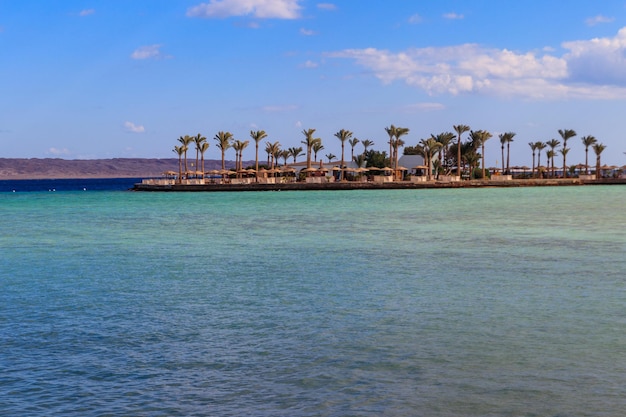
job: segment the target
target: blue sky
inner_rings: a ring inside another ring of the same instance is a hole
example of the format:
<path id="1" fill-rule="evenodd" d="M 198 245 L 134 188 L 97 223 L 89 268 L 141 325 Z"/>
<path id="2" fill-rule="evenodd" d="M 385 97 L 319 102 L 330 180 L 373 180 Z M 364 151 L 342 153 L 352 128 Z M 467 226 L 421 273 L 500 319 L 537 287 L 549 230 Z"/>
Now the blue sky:
<path id="1" fill-rule="evenodd" d="M 356 138 L 374 140 L 376 150 L 388 149 L 385 127 L 393 124 L 411 129 L 405 140 L 408 146 L 460 124 L 490 131 L 494 136 L 486 145 L 486 166 L 501 164 L 498 134 L 509 131 L 517 133 L 511 148 L 511 165 L 532 163 L 528 142 L 559 139 L 558 129 L 574 129 L 579 135 L 569 141 L 568 163 L 585 162 L 581 136 L 592 135 L 608 146 L 601 157 L 604 164 L 626 165 L 626 144 L 621 123 L 626 115 L 626 0 L 460 1 L 411 1 L 207 0 L 98 0 L 88 1 L 0 0 L 0 157 L 78 158 L 144 157 L 171 158 L 179 135 L 202 133 L 209 138 L 208 160 L 221 158 L 212 138 L 220 130 L 232 132 L 237 139 L 248 140 L 250 130 L 266 130 L 269 141 L 279 141 L 284 148 L 301 145 L 303 129 L 315 128 L 325 148 L 322 152 L 340 155 L 340 142 L 333 134 L 342 128 L 353 131 Z M 254 159 L 254 145 L 244 150 L 244 159 Z"/>

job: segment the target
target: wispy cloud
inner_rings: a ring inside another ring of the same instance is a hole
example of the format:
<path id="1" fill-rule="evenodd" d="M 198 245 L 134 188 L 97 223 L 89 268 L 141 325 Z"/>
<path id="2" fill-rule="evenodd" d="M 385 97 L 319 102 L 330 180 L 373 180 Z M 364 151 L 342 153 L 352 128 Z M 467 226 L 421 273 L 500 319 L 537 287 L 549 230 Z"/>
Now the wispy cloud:
<path id="1" fill-rule="evenodd" d="M 212 18 L 224 18 L 236 16 L 250 16 L 261 19 L 296 19 L 300 17 L 300 0 L 211 0 L 207 3 L 203 3 L 189 8 L 186 14 L 189 17 Z"/>
<path id="2" fill-rule="evenodd" d="M 577 98 L 590 99 L 615 99 L 626 97 L 626 28 L 622 28 L 615 37 L 565 42 L 561 46 L 568 51 L 560 57 L 551 52 L 520 52 L 503 49 L 488 48 L 475 44 L 467 44 L 445 47 L 415 48 L 397 52 L 372 48 L 362 49 L 350 49 L 327 54 L 331 57 L 352 59 L 358 65 L 366 68 L 385 84 L 400 81 L 433 95 L 442 94 L 473 94 L 513 96 L 535 99 Z"/>
<path id="3" fill-rule="evenodd" d="M 124 127 L 127 132 L 134 133 L 144 133 L 145 129 L 143 125 L 137 125 L 132 122 L 128 121 L 124 122 Z"/>
<path id="4" fill-rule="evenodd" d="M 614 18 L 606 17 L 601 15 L 597 15 L 597 16 L 586 19 L 585 23 L 589 26 L 594 26 L 598 24 L 605 23 L 609 23 L 614 21 Z"/>
<path id="5" fill-rule="evenodd" d="M 325 10 L 332 11 L 337 9 L 337 7 L 335 4 L 329 3 L 318 3 L 317 6 L 317 8 L 321 10 Z"/>
<path id="6" fill-rule="evenodd" d="M 449 12 L 451 13 L 446 13 L 442 16 L 446 19 L 453 20 L 459 20 L 464 19 L 464 15 L 463 14 L 459 14 L 454 12 Z"/>
<path id="7" fill-rule="evenodd" d="M 86 16 L 92 15 L 95 13 L 95 9 L 84 9 L 79 12 L 79 16 L 83 17 Z"/>
<path id="8" fill-rule="evenodd" d="M 408 22 L 411 24 L 417 24 L 422 22 L 423 20 L 423 18 L 418 14 L 413 14 L 413 15 L 409 17 Z"/>
<path id="9" fill-rule="evenodd" d="M 401 110 L 406 113 L 420 112 L 427 111 L 437 111 L 445 109 L 445 107 L 442 103 L 432 102 L 419 102 L 421 103 L 416 103 L 404 106 Z"/>
<path id="10" fill-rule="evenodd" d="M 293 111 L 298 109 L 298 106 L 293 104 L 289 104 L 291 105 L 268 105 L 261 107 L 261 110 L 265 112 L 272 113 L 284 112 Z"/>
<path id="11" fill-rule="evenodd" d="M 301 35 L 306 36 L 311 36 L 316 35 L 316 33 L 315 31 L 303 28 L 301 28 L 299 32 L 300 32 Z"/>
<path id="12" fill-rule="evenodd" d="M 163 46 L 159 44 L 153 44 L 155 45 L 142 46 L 138 48 L 131 54 L 131 58 L 137 60 L 154 59 L 163 58 L 164 56 L 159 49 Z"/>
<path id="13" fill-rule="evenodd" d="M 309 60 L 308 60 L 299 66 L 302 68 L 315 68 L 319 67 L 319 63 Z"/>

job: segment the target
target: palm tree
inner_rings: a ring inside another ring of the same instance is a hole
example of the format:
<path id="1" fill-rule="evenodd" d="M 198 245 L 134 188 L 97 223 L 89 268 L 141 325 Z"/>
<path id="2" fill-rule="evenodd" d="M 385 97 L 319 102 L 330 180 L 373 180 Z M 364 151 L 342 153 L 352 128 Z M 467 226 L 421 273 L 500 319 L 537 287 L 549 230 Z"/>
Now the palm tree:
<path id="1" fill-rule="evenodd" d="M 599 179 L 601 176 L 601 154 L 606 148 L 607 147 L 603 144 L 599 143 L 596 143 L 592 145 L 592 149 L 593 149 L 596 155 L 596 179 Z"/>
<path id="2" fill-rule="evenodd" d="M 334 136 L 338 138 L 341 142 L 341 163 L 340 168 L 341 168 L 339 181 L 340 180 L 341 182 L 344 178 L 344 157 L 345 141 L 351 138 L 353 134 L 354 133 L 348 130 L 342 129 L 341 130 L 335 133 Z"/>
<path id="3" fill-rule="evenodd" d="M 457 150 L 457 174 L 459 177 L 460 180 L 461 178 L 461 171 L 462 167 L 461 154 L 461 135 L 466 132 L 470 130 L 470 127 L 466 125 L 454 125 L 453 128 L 456 132 L 458 137 Z"/>
<path id="4" fill-rule="evenodd" d="M 482 173 L 482 179 L 484 179 L 486 175 L 485 164 L 485 142 L 493 136 L 490 132 L 483 130 L 479 130 L 477 131 L 471 131 L 470 134 L 472 141 L 481 146 Z"/>
<path id="5" fill-rule="evenodd" d="M 198 166 L 199 160 L 199 153 L 203 143 L 206 141 L 206 137 L 203 137 L 199 132 L 196 136 L 192 137 L 193 141 L 194 143 L 195 141 L 196 157 L 196 163 L 195 161 L 196 170 L 199 170 L 199 164 Z"/>
<path id="6" fill-rule="evenodd" d="M 448 152 L 448 148 L 451 142 L 455 137 L 454 133 L 448 132 L 442 132 L 436 136 L 436 140 L 442 145 L 441 152 L 441 160 L 445 165 L 447 169 L 448 166 L 447 162 Z"/>
<path id="7" fill-rule="evenodd" d="M 535 153 L 537 149 L 536 142 L 529 142 L 528 144 L 530 147 L 532 151 L 532 165 L 531 176 L 534 177 L 535 177 Z"/>
<path id="8" fill-rule="evenodd" d="M 581 138 L 582 142 L 585 147 L 585 174 L 588 175 L 588 150 L 590 146 L 592 146 L 597 143 L 597 139 L 593 136 L 589 135 Z"/>
<path id="9" fill-rule="evenodd" d="M 182 176 L 182 157 L 183 155 L 187 150 L 184 144 L 180 146 L 174 146 L 174 147 L 173 151 L 178 155 L 179 163 L 179 169 L 178 182 L 180 183 Z"/>
<path id="10" fill-rule="evenodd" d="M 239 154 L 242 148 L 243 142 L 240 140 L 234 140 L 231 146 L 234 149 L 235 153 L 235 171 L 237 174 L 240 169 L 239 164 Z"/>
<path id="11" fill-rule="evenodd" d="M 550 174 L 553 179 L 554 175 L 554 156 L 556 155 L 556 151 L 554 149 L 550 149 L 546 151 L 547 165 L 548 170 L 552 173 Z"/>
<path id="12" fill-rule="evenodd" d="M 502 174 L 508 174 L 509 170 L 509 146 L 511 141 L 512 143 L 515 133 L 511 132 L 507 132 L 499 135 L 500 143 L 501 141 L 502 163 Z M 505 158 L 504 154 L 505 144 L 507 148 L 506 169 L 505 166 Z"/>
<path id="13" fill-rule="evenodd" d="M 385 131 L 386 131 L 389 137 L 389 148 L 390 166 L 391 166 L 393 158 L 393 141 L 396 136 L 396 133 L 397 129 L 393 124 L 388 127 L 385 127 Z"/>
<path id="14" fill-rule="evenodd" d="M 507 135 L 507 154 L 506 173 L 510 175 L 510 143 L 514 141 L 513 137 L 514 138 L 516 134 L 515 132 L 508 132 L 504 134 Z"/>
<path id="15" fill-rule="evenodd" d="M 242 160 L 242 154 L 244 149 L 249 145 L 249 141 L 247 139 L 246 141 L 236 140 L 233 144 L 232 146 L 236 152 L 236 171 L 238 172 L 242 170 L 243 169 Z"/>
<path id="16" fill-rule="evenodd" d="M 270 142 L 266 142 L 265 151 L 267 154 L 267 166 L 269 169 L 270 165 L 271 145 L 271 143 Z"/>
<path id="17" fill-rule="evenodd" d="M 354 148 L 360 141 L 359 139 L 355 137 L 356 138 L 350 139 L 349 138 L 348 142 L 351 146 L 351 160 L 354 160 Z"/>
<path id="18" fill-rule="evenodd" d="M 251 129 L 250 134 L 251 138 L 255 141 L 255 168 L 256 174 L 255 174 L 257 182 L 258 182 L 259 160 L 258 154 L 259 148 L 259 144 L 261 140 L 267 137 L 265 130 L 253 131 Z"/>
<path id="19" fill-rule="evenodd" d="M 283 151 L 279 146 L 278 148 L 274 150 L 273 155 L 274 162 L 275 160 L 278 167 L 278 159 L 282 157 Z"/>
<path id="20" fill-rule="evenodd" d="M 187 154 L 188 148 L 191 142 L 194 141 L 194 138 L 188 135 L 183 136 L 179 137 L 178 141 L 181 143 L 184 149 L 184 166 L 185 172 L 188 172 L 187 158 Z"/>
<path id="21" fill-rule="evenodd" d="M 395 141 L 393 141 L 393 149 L 394 153 L 390 156 L 394 162 L 393 168 L 397 170 L 398 164 L 398 147 L 404 146 L 405 142 L 400 138 L 403 136 L 409 134 L 410 128 L 396 127 L 395 132 Z M 394 171 L 394 175 L 397 173 Z"/>
<path id="22" fill-rule="evenodd" d="M 329 165 L 332 161 L 332 160 L 337 158 L 334 154 L 330 153 L 328 154 L 325 155 L 325 156 L 328 160 Z"/>
<path id="23" fill-rule="evenodd" d="M 205 162 L 204 155 L 205 153 L 208 149 L 210 145 L 206 142 L 203 142 L 201 145 L 200 149 L 201 159 L 201 169 L 203 173 L 203 177 L 204 179 L 205 166 Z"/>
<path id="24" fill-rule="evenodd" d="M 359 168 L 364 166 L 366 162 L 366 158 L 365 154 L 360 154 L 358 155 L 353 157 L 353 160 L 357 166 Z"/>
<path id="25" fill-rule="evenodd" d="M 307 150 L 307 169 L 311 169 L 311 156 L 312 148 L 317 142 L 321 143 L 321 139 L 317 138 L 313 138 L 313 134 L 315 133 L 316 129 L 309 129 L 301 131 L 305 136 L 305 140 L 300 142 L 306 146 Z"/>
<path id="26" fill-rule="evenodd" d="M 427 180 L 431 181 L 432 177 L 432 160 L 435 154 L 441 149 L 442 145 L 434 137 L 426 139 L 421 139 L 417 148 L 424 158 L 427 169 Z"/>
<path id="27" fill-rule="evenodd" d="M 295 164 L 298 157 L 302 155 L 303 148 L 301 147 L 292 147 L 288 149 L 289 156 L 292 156 L 293 158 L 293 163 Z"/>
<path id="28" fill-rule="evenodd" d="M 559 150 L 559 151 L 563 156 L 563 160 L 565 161 L 567 153 L 569 152 L 570 148 L 566 148 L 564 147 Z M 567 178 L 566 170 L 566 166 L 564 162 L 564 165 L 563 178 Z M 554 163 L 553 164 L 554 166 Z M 554 174 L 553 175 L 554 177 Z"/>
<path id="29" fill-rule="evenodd" d="M 268 164 L 270 167 L 270 169 L 274 169 L 275 157 L 275 156 L 280 150 L 281 144 L 277 141 L 272 143 L 267 141 L 266 146 L 266 151 L 268 155 Z M 270 156 L 271 158 L 271 164 L 270 161 Z"/>
<path id="30" fill-rule="evenodd" d="M 366 139 L 361 142 L 362 146 L 363 144 L 364 150 L 363 154 L 367 153 L 368 148 L 372 146 L 374 146 L 374 142 L 372 140 Z"/>
<path id="31" fill-rule="evenodd" d="M 214 139 L 217 143 L 217 147 L 221 150 L 221 170 L 225 170 L 225 151 L 231 147 L 231 141 L 233 137 L 232 133 L 220 131 L 215 135 Z"/>
<path id="32" fill-rule="evenodd" d="M 321 142 L 321 140 L 318 142 L 317 142 L 312 146 L 312 150 L 314 154 L 314 161 L 317 162 L 317 156 L 318 152 L 324 149 L 324 147 Z"/>
<path id="33" fill-rule="evenodd" d="M 469 173 L 470 173 L 469 178 L 472 179 L 473 177 L 475 168 L 477 167 L 480 159 L 481 159 L 481 155 L 475 152 L 467 152 L 463 154 L 463 156 L 468 167 Z"/>
<path id="34" fill-rule="evenodd" d="M 293 148 L 288 149 L 280 151 L 280 157 L 283 159 L 285 167 L 287 165 L 287 161 L 290 156 L 292 156 L 291 150 Z M 294 159 L 295 161 L 295 158 Z"/>
<path id="35" fill-rule="evenodd" d="M 565 129 L 563 130 L 559 129 L 558 132 L 561 136 L 563 140 L 563 149 L 565 149 L 566 148 L 567 140 L 572 137 L 576 136 L 577 134 L 574 130 L 570 129 Z M 566 157 L 567 151 L 563 152 L 562 151 L 563 157 L 563 178 L 567 178 L 566 163 Z"/>
<path id="36" fill-rule="evenodd" d="M 541 151 L 547 147 L 546 143 L 540 141 L 536 141 L 538 142 L 535 142 L 535 146 L 538 152 L 537 153 L 537 165 L 538 171 L 541 164 L 540 163 L 540 159 Z"/>
<path id="37" fill-rule="evenodd" d="M 549 149 L 553 152 L 550 153 L 551 157 L 551 161 L 552 167 L 551 172 L 551 176 L 553 179 L 555 175 L 554 164 L 554 157 L 556 154 L 556 147 L 560 146 L 560 141 L 554 138 L 546 142 L 546 145 L 551 148 Z M 550 158 L 548 161 L 548 167 L 550 167 Z"/>

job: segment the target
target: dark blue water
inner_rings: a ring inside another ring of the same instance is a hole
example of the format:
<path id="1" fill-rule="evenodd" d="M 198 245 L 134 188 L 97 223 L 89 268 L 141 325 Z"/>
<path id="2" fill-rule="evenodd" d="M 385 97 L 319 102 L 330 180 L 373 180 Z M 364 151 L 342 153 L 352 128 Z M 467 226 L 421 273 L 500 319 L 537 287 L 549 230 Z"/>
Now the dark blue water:
<path id="1" fill-rule="evenodd" d="M 76 191 L 84 190 L 85 191 L 119 191 L 131 189 L 135 183 L 141 182 L 142 178 L 100 178 L 96 179 L 47 179 L 25 180 L 0 180 L 0 192 L 31 192 Z"/>

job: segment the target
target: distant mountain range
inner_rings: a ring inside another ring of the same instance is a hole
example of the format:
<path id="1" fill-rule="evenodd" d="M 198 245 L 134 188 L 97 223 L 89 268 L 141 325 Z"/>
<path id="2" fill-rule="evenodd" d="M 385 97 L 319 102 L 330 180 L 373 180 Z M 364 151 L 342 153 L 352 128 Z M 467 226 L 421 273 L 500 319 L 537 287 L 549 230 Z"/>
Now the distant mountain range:
<path id="1" fill-rule="evenodd" d="M 71 160 L 52 158 L 0 158 L 0 179 L 39 179 L 50 178 L 54 179 L 69 178 L 145 178 L 162 176 L 165 171 L 173 171 L 178 172 L 178 158 L 159 159 L 137 158 L 124 158 L 81 160 Z M 205 160 L 205 171 L 221 168 L 221 160 Z M 188 164 L 189 170 L 195 170 L 195 159 L 188 158 Z M 226 168 L 234 168 L 234 161 L 225 161 Z M 254 165 L 254 161 L 243 161 L 244 167 Z"/>

